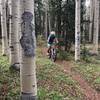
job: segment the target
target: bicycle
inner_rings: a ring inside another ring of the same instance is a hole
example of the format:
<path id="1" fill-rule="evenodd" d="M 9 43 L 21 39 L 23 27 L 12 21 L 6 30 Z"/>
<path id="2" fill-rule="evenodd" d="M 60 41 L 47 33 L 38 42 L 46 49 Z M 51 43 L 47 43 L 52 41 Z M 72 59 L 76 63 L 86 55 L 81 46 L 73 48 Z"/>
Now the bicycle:
<path id="1" fill-rule="evenodd" d="M 57 58 L 57 51 L 55 46 L 51 46 L 51 48 L 49 52 L 49 59 L 51 59 L 51 61 L 55 62 Z"/>

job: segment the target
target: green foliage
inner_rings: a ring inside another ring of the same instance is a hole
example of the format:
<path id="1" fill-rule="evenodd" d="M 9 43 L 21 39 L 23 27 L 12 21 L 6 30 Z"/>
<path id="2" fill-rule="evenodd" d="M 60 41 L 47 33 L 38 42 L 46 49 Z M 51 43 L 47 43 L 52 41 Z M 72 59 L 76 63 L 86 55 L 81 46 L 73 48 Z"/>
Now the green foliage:
<path id="1" fill-rule="evenodd" d="M 75 68 L 73 69 L 76 71 L 77 71 L 82 74 L 87 81 L 98 91 L 100 91 L 100 60 L 96 59 L 98 58 L 94 56 L 95 57 L 91 56 L 93 57 L 90 57 L 91 61 L 90 63 L 86 62 L 81 62 L 77 63 Z"/>
<path id="2" fill-rule="evenodd" d="M 52 92 L 48 94 L 50 99 L 51 100 L 63 100 L 63 96 L 58 92 L 56 91 L 52 91 Z"/>
<path id="3" fill-rule="evenodd" d="M 75 81 L 69 76 L 65 74 L 60 66 L 52 62 L 44 56 L 43 55 L 41 51 L 40 53 L 40 48 L 38 48 L 37 53 L 38 54 L 36 63 L 37 65 L 37 74 L 38 90 L 38 100 L 64 100 L 66 97 L 69 100 L 83 100 L 84 97 L 79 87 L 79 86 L 76 81 Z M 12 100 L 10 99 L 18 100 L 20 95 L 20 87 L 19 72 L 14 71 L 10 70 L 9 71 L 9 67 L 8 58 L 6 57 L 0 56 L 0 98 L 2 95 L 2 98 L 7 98 L 7 100 Z"/>
<path id="4" fill-rule="evenodd" d="M 42 23 L 43 21 L 41 17 L 44 16 L 44 10 L 42 0 L 35 0 L 35 28 L 36 36 L 37 38 L 39 34 L 40 36 L 43 32 L 43 27 L 45 26 L 42 26 Z"/>
<path id="5" fill-rule="evenodd" d="M 88 49 L 84 46 L 83 48 L 82 46 L 81 53 L 81 59 L 87 62 L 90 62 L 90 58 L 89 55 L 90 57 L 89 53 L 89 49 Z"/>
<path id="6" fill-rule="evenodd" d="M 12 100 L 10 99 L 18 100 L 20 93 L 19 95 L 20 91 L 19 93 L 20 90 L 19 83 L 19 73 L 15 72 L 16 71 L 11 71 L 9 70 L 9 66 L 10 66 L 8 62 L 9 61 L 8 58 L 0 55 L 0 98 L 3 98 L 1 99 L 6 98 L 8 99 L 6 100 Z"/>
<path id="7" fill-rule="evenodd" d="M 45 43 L 44 39 L 42 35 L 38 35 L 37 42 L 37 44 L 39 47 L 44 46 L 46 45 L 46 41 Z"/>
<path id="8" fill-rule="evenodd" d="M 96 78 L 93 83 L 94 86 L 99 93 L 100 91 L 100 76 L 96 77 Z"/>
<path id="9" fill-rule="evenodd" d="M 63 50 L 58 50 L 58 57 L 57 55 L 58 59 L 65 60 L 71 60 L 72 59 L 72 55 L 68 52 Z"/>
<path id="10" fill-rule="evenodd" d="M 75 81 L 71 79 L 72 78 L 68 76 L 63 73 L 58 73 L 58 75 L 55 75 L 55 80 L 59 82 L 60 84 L 62 82 L 68 84 L 68 85 L 72 85 L 75 84 Z"/>
<path id="11" fill-rule="evenodd" d="M 37 71 L 38 87 L 39 87 L 38 90 L 39 100 L 64 100 L 64 98 L 68 98 L 70 100 L 76 100 L 81 98 L 81 100 L 82 100 L 83 96 L 81 93 L 80 89 L 76 81 L 75 82 L 72 78 L 65 74 L 61 68 L 62 67 L 58 65 L 53 62 L 51 62 L 48 58 L 41 56 L 38 57 L 37 55 Z M 42 54 L 39 54 L 40 52 L 41 53 L 39 49 L 38 52 L 38 55 L 40 55 Z M 74 95 L 72 97 L 71 93 Z M 71 89 L 75 88 L 74 89 L 74 90 Z M 74 91 L 72 92 L 70 91 Z M 75 93 L 77 94 L 74 94 Z"/>
<path id="12" fill-rule="evenodd" d="M 67 1 L 59 0 L 49 0 L 49 9 L 51 25 L 51 29 L 55 29 L 57 32 L 58 38 L 61 38 L 63 35 L 63 39 L 65 43 L 65 40 L 72 39 L 74 39 L 74 34 L 75 26 L 74 22 L 75 24 L 75 0 L 65 0 Z M 54 26 L 56 22 L 57 26 L 56 27 Z M 69 34 L 70 33 L 72 34 Z"/>
<path id="13" fill-rule="evenodd" d="M 7 71 L 9 68 L 8 58 L 4 56 L 1 56 L 0 54 L 0 67 L 1 65 L 0 69 L 1 67 L 4 71 Z M 1 71 L 2 70 L 0 70 L 0 71 Z"/>
<path id="14" fill-rule="evenodd" d="M 59 41 L 58 46 L 64 46 L 65 45 L 64 41 Z"/>
<path id="15" fill-rule="evenodd" d="M 45 88 L 40 87 L 38 90 L 38 100 L 45 100 L 46 99 L 46 95 L 47 91 L 46 92 Z"/>
<path id="16" fill-rule="evenodd" d="M 100 86 L 100 77 L 97 77 L 94 81 L 94 83 L 99 84 Z"/>
<path id="17" fill-rule="evenodd" d="M 63 22 L 63 27 L 67 32 L 72 33 L 74 32 L 75 27 L 74 22 L 75 24 L 75 1 L 73 0 L 66 0 L 64 4 L 62 6 L 62 16 L 63 20 L 64 24 Z M 70 17 L 70 15 L 71 15 L 71 16 Z M 70 35 L 70 34 L 69 33 L 69 35 Z"/>

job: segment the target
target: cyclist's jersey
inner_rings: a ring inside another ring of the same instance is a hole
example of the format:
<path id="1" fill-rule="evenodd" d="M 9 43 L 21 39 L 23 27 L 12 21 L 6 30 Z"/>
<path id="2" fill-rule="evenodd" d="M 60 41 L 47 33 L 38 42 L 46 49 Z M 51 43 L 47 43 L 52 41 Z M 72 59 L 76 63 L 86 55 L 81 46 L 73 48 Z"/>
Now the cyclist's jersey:
<path id="1" fill-rule="evenodd" d="M 48 42 L 49 44 L 53 44 L 54 41 L 56 37 L 54 34 L 50 34 L 48 38 Z"/>

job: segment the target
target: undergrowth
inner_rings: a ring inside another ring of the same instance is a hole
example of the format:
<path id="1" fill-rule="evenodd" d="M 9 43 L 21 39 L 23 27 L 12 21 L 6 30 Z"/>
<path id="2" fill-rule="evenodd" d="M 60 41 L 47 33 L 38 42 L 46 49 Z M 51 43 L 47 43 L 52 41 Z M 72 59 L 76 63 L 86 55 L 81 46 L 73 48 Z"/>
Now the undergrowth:
<path id="1" fill-rule="evenodd" d="M 74 70 L 80 73 L 80 75 L 81 73 L 83 77 L 90 83 L 93 88 L 95 88 L 99 93 L 100 91 L 100 60 L 96 59 L 99 57 L 95 56 L 90 57 L 91 61 L 90 62 L 86 62 L 82 61 L 78 63 L 75 64 L 76 67 L 74 67 Z"/>
<path id="2" fill-rule="evenodd" d="M 41 50 L 42 49 L 38 48 L 37 53 L 37 59 L 36 63 L 37 67 L 37 75 L 38 93 L 38 100 L 70 100 L 84 100 L 84 96 L 81 91 L 79 86 L 76 81 L 72 80 L 72 78 L 64 73 L 60 68 L 61 66 L 58 65 L 52 62 L 48 59 L 42 55 Z M 15 70 L 9 70 L 9 65 L 10 67 L 9 61 L 7 57 L 0 56 L 0 100 L 19 100 L 20 92 L 20 79 L 19 72 L 13 71 Z"/>

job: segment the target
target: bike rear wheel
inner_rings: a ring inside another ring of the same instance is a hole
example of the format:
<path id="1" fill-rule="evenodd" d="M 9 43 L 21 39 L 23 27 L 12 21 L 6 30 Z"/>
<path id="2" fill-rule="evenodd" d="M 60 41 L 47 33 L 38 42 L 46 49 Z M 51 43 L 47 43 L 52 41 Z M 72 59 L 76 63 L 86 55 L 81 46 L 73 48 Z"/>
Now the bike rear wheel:
<path id="1" fill-rule="evenodd" d="M 55 48 L 51 48 L 50 52 L 50 56 L 49 56 L 51 60 L 51 61 L 55 62 L 57 57 L 56 49 Z"/>

